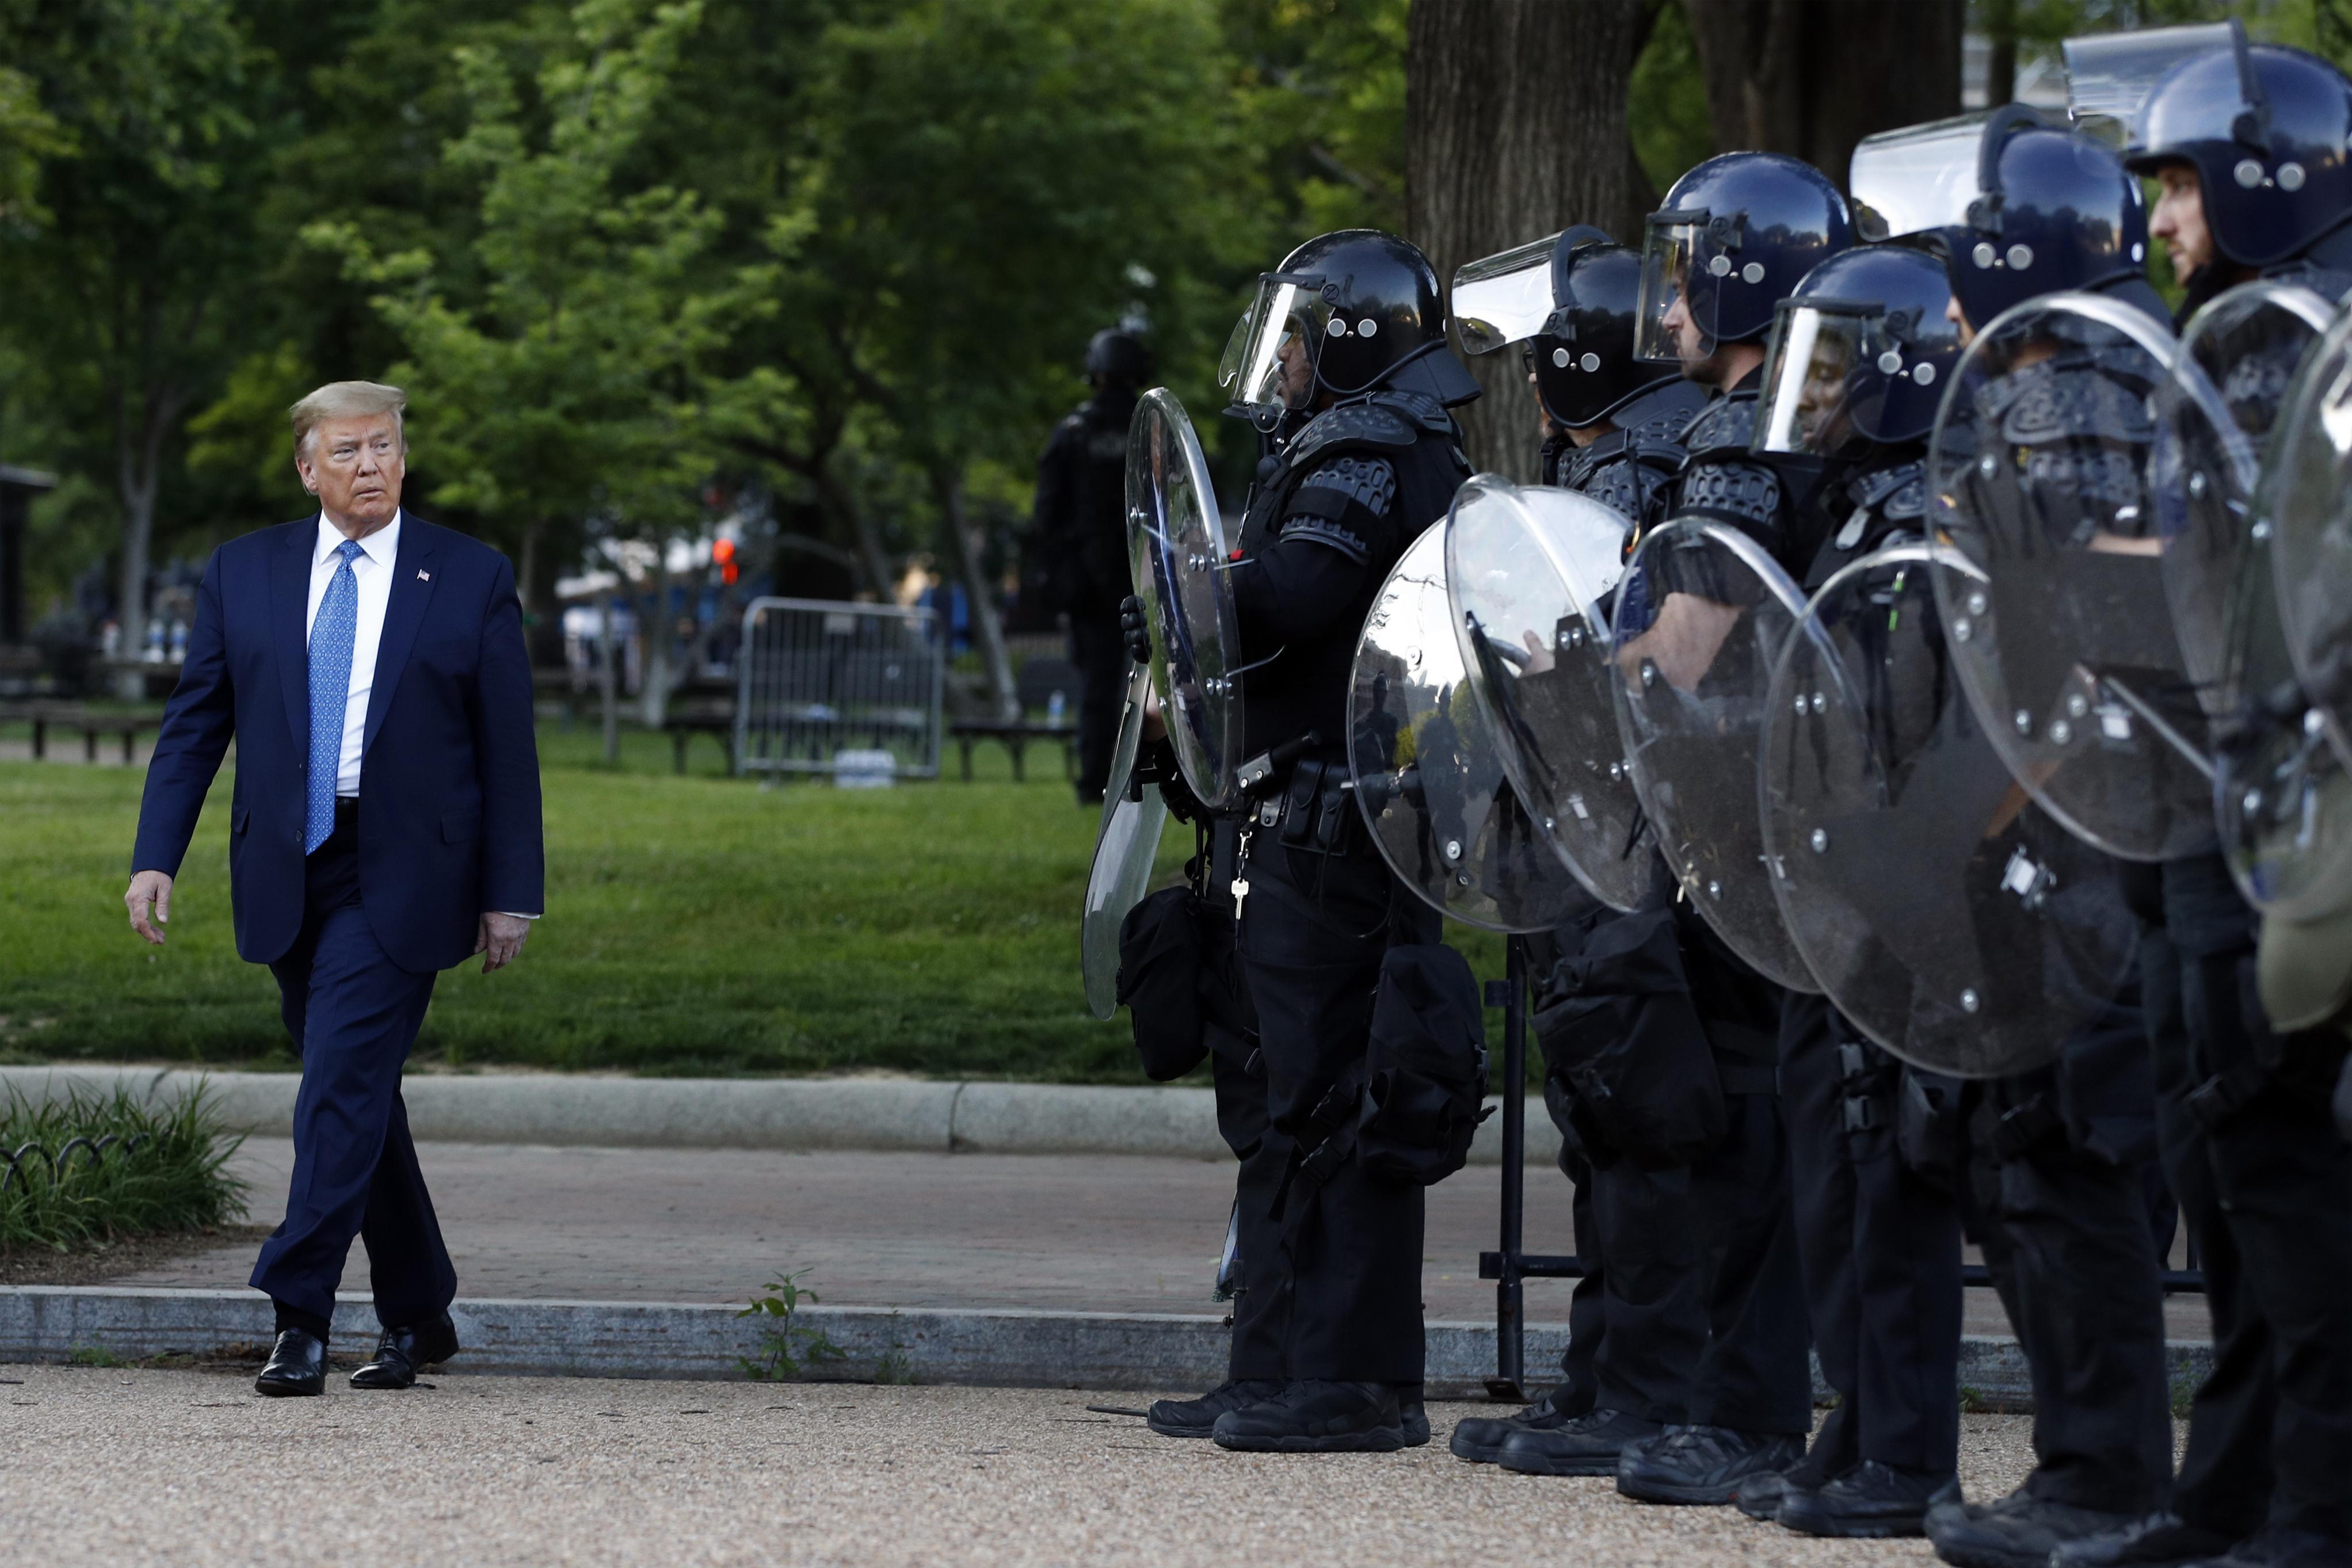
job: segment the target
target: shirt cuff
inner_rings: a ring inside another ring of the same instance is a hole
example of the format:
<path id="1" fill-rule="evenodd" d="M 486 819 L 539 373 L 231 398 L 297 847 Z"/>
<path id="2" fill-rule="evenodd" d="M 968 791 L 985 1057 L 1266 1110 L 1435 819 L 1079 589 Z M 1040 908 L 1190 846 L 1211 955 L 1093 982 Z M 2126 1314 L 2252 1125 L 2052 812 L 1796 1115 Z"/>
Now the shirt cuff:
<path id="1" fill-rule="evenodd" d="M 520 918 L 529 921 L 536 921 L 543 916 L 539 914 L 525 914 L 511 912 L 499 911 L 494 913 L 498 913 L 509 918 Z"/>

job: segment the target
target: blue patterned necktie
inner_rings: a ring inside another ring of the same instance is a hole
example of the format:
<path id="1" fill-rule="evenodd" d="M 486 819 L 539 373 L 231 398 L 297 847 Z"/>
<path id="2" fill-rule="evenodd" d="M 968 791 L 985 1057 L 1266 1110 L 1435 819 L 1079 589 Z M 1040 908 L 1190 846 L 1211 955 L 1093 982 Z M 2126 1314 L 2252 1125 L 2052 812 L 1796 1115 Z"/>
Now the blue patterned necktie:
<path id="1" fill-rule="evenodd" d="M 357 624 L 357 585 L 352 561 L 363 552 L 361 544 L 346 539 L 335 549 L 341 561 L 325 591 L 312 623 L 309 650 L 310 740 L 307 781 L 305 853 L 314 852 L 331 835 Z"/>

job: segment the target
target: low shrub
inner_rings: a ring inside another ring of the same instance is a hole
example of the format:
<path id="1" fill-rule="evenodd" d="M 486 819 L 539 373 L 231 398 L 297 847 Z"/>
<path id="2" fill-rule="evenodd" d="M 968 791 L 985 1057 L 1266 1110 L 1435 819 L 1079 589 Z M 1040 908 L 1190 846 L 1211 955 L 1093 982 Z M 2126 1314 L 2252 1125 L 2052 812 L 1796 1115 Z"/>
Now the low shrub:
<path id="1" fill-rule="evenodd" d="M 226 1164 L 243 1139 L 223 1128 L 213 1097 L 201 1089 L 173 1103 L 150 1104 L 122 1091 L 35 1104 L 13 1090 L 0 1113 L 0 1257 L 28 1248 L 60 1250 L 94 1241 L 197 1229 L 226 1223 L 243 1213 L 246 1184 L 228 1171 Z"/>

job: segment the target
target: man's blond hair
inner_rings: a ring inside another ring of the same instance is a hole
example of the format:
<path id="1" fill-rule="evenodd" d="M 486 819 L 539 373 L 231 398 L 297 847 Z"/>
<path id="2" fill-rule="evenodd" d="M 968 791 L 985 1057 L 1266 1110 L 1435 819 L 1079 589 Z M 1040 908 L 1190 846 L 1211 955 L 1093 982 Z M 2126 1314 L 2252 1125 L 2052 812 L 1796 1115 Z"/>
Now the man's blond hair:
<path id="1" fill-rule="evenodd" d="M 403 388 L 363 381 L 342 381 L 323 385 L 291 405 L 289 412 L 297 455 L 307 455 L 312 432 L 322 421 L 392 413 L 405 449 L 404 413 L 407 399 Z"/>

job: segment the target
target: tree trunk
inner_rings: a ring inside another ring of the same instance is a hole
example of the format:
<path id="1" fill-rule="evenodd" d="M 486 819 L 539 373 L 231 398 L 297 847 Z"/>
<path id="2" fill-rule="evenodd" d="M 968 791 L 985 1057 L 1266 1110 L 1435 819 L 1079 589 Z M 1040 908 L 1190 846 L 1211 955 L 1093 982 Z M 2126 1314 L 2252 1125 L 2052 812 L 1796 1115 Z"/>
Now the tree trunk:
<path id="1" fill-rule="evenodd" d="M 943 461 L 931 465 L 930 477 L 941 528 L 950 537 L 950 555 L 966 594 L 974 641 L 982 656 L 1000 716 L 1010 720 L 1019 716 L 1015 681 L 992 587 L 987 579 L 981 540 L 965 521 L 961 470 Z"/>
<path id="2" fill-rule="evenodd" d="M 614 589 L 602 598 L 598 649 L 598 672 L 604 760 L 608 766 L 618 764 L 618 676 L 615 641 Z"/>
<path id="3" fill-rule="evenodd" d="M 1409 16 L 1406 68 L 1406 202 L 1408 232 L 1425 248 L 1444 284 L 1465 262 L 1580 223 L 1595 224 L 1635 246 L 1653 196 L 1633 156 L 1627 128 L 1627 92 L 1634 61 L 1647 37 L 1657 0 L 1415 0 Z M 1530 481 L 1537 476 L 1538 412 L 1517 352 L 1506 350 L 1470 361 L 1488 395 L 1461 413 L 1473 466 Z"/>
<path id="4" fill-rule="evenodd" d="M 1964 0 L 1685 0 L 1699 58 L 1717 152 L 1757 150 L 1787 153 L 1811 162 L 1843 189 L 1854 145 L 1864 134 L 1959 113 Z"/>
<path id="5" fill-rule="evenodd" d="M 2018 0 L 1988 0 L 1981 9 L 1981 25 L 1988 40 L 1985 108 L 1993 110 L 2014 100 L 2019 48 Z"/>
<path id="6" fill-rule="evenodd" d="M 673 684 L 672 652 L 674 638 L 669 612 L 671 576 L 667 564 L 667 537 L 656 538 L 656 560 L 655 564 L 652 613 L 645 619 L 643 632 L 646 659 L 640 699 L 643 724 L 657 730 L 665 721 L 667 700 Z"/>

